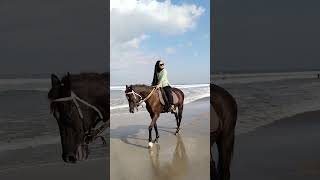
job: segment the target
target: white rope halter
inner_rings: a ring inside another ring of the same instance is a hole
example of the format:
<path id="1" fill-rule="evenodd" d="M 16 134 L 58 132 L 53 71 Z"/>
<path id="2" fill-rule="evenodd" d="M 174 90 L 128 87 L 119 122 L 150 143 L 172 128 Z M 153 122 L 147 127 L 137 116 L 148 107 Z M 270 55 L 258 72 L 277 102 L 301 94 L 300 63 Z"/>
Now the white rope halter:
<path id="1" fill-rule="evenodd" d="M 94 106 L 90 104 L 84 100 L 80 98 L 72 91 L 71 90 L 71 95 L 68 97 L 61 98 L 52 100 L 52 102 L 63 102 L 72 101 L 76 106 L 78 111 L 81 118 L 82 120 L 83 118 L 83 114 L 80 108 L 78 101 L 87 106 L 91 108 L 96 111 L 101 119 L 103 119 L 103 117 L 101 113 L 98 108 L 97 108 Z"/>
<path id="2" fill-rule="evenodd" d="M 139 94 L 137 93 L 133 90 L 130 92 L 125 93 L 128 95 L 129 94 L 133 94 L 135 99 L 136 99 L 136 95 L 140 97 L 140 99 L 138 103 L 137 108 L 144 102 L 151 97 L 151 96 L 156 89 L 155 86 L 150 93 L 149 93 L 147 97 L 143 99 L 143 97 Z"/>
<path id="3" fill-rule="evenodd" d="M 136 95 L 139 96 L 140 99 L 137 106 L 138 108 L 141 104 L 141 103 L 145 102 L 144 101 L 141 95 L 137 93 L 133 90 L 130 92 L 125 93 L 128 95 L 131 94 L 133 94 L 134 98 L 135 99 L 136 99 Z"/>

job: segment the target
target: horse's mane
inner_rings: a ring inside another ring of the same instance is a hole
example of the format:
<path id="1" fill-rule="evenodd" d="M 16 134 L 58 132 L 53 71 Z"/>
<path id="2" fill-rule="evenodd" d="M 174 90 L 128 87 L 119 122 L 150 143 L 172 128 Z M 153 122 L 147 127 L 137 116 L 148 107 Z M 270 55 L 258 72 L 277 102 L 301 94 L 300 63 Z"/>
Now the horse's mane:
<path id="1" fill-rule="evenodd" d="M 133 84 L 135 85 L 131 85 L 131 86 L 134 91 L 139 91 L 137 92 L 141 91 L 139 92 L 143 91 L 147 91 L 147 92 L 151 91 L 152 86 L 143 84 Z"/>
<path id="2" fill-rule="evenodd" d="M 107 81 L 105 80 L 109 79 L 110 73 L 104 72 L 106 73 L 100 73 L 86 72 L 82 72 L 79 74 L 71 74 L 70 77 L 72 81 L 89 80 L 96 80 Z M 65 75 L 62 77 L 62 81 L 66 79 L 67 77 L 67 75 Z"/>
<path id="3" fill-rule="evenodd" d="M 146 88 L 152 87 L 150 85 L 142 84 L 135 84 L 133 85 L 132 86 L 132 87 L 143 88 L 148 87 Z"/>

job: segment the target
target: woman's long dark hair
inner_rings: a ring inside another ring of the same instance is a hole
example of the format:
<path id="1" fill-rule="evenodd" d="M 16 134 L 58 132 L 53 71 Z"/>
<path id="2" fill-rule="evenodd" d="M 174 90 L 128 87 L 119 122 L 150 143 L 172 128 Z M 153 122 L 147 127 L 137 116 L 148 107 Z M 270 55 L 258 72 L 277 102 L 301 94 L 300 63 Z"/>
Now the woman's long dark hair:
<path id="1" fill-rule="evenodd" d="M 154 69 L 154 73 L 153 77 L 152 86 L 154 86 L 158 84 L 157 72 L 158 74 L 161 70 L 159 66 L 159 65 L 161 61 L 162 60 L 158 60 L 155 65 Z"/>

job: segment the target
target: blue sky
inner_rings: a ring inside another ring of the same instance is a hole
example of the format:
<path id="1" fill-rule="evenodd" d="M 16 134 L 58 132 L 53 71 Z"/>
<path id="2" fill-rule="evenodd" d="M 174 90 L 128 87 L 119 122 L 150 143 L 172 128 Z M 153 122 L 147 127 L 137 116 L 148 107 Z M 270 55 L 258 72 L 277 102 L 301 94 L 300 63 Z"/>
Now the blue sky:
<path id="1" fill-rule="evenodd" d="M 156 1 L 146 0 L 138 2 L 129 0 L 122 2 L 127 4 L 115 4 L 115 1 L 111 1 L 111 32 L 110 36 L 111 54 L 111 64 L 110 68 L 111 72 L 111 85 L 118 85 L 144 83 L 151 83 L 154 64 L 158 58 L 164 59 L 170 82 L 176 84 L 209 83 L 210 73 L 210 0 L 193 1 L 189 0 L 185 1 Z"/>

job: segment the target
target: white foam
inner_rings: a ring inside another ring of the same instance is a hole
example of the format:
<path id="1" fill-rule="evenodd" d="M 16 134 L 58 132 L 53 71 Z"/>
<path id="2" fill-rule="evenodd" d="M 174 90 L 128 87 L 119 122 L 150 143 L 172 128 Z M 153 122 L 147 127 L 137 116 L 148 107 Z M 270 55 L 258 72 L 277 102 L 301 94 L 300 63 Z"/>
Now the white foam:
<path id="1" fill-rule="evenodd" d="M 185 96 L 184 104 L 188 104 L 197 100 L 211 96 L 210 95 L 210 89 L 209 84 L 192 84 L 188 85 L 171 85 L 180 89 L 184 92 Z M 124 95 L 123 93 L 123 96 L 121 96 L 113 98 L 112 95 L 112 91 L 111 94 L 111 105 L 110 110 L 115 110 L 119 109 L 128 108 L 128 104 L 127 100 Z M 110 88 L 116 91 L 119 90 L 124 90 L 125 86 L 113 86 Z"/>
<path id="2" fill-rule="evenodd" d="M 19 78 L 15 79 L 0 79 L 0 85 L 20 85 L 24 84 L 39 83 L 50 83 L 50 79 L 32 79 L 22 78 Z"/>
<path id="3" fill-rule="evenodd" d="M 211 83 L 220 84 L 237 84 L 244 83 L 263 82 L 274 81 L 292 79 L 303 79 L 316 78 L 318 73 L 320 72 L 316 71 L 305 71 L 303 72 L 288 72 L 268 73 L 255 73 L 247 74 L 249 73 L 229 74 L 212 74 L 211 81 Z"/>
<path id="4" fill-rule="evenodd" d="M 47 145 L 59 143 L 60 139 L 59 136 L 39 136 L 37 137 L 25 139 L 12 140 L 11 142 L 1 142 L 0 147 L 0 152 L 5 151 L 11 150 L 24 149 L 29 147 L 32 148 L 37 147 L 43 145 Z"/>
<path id="5" fill-rule="evenodd" d="M 209 84 L 196 84 L 182 85 L 184 84 L 180 85 L 178 84 L 176 85 L 172 85 L 172 87 L 175 87 L 181 89 L 192 88 L 205 87 L 209 87 Z M 111 85 L 110 90 L 117 90 L 121 91 L 119 90 L 124 91 L 126 87 L 126 86 L 112 86 Z"/>

